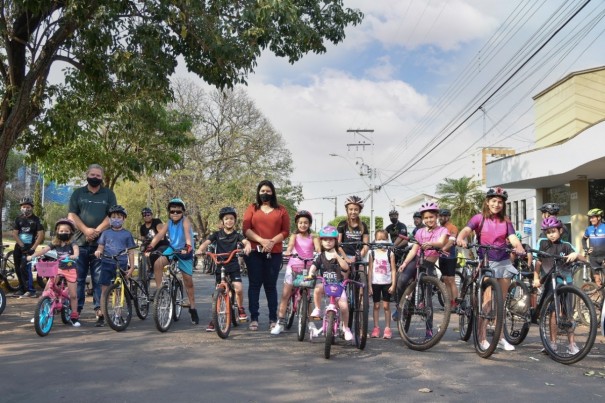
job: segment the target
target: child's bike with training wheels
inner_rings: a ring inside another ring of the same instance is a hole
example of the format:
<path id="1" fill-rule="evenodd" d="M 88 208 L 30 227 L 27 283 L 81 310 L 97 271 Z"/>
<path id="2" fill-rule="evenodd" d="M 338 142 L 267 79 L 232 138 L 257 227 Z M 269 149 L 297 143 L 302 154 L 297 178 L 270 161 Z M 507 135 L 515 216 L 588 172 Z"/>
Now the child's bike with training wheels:
<path id="1" fill-rule="evenodd" d="M 178 253 L 169 248 L 163 252 L 152 252 L 160 255 L 165 256 L 169 259 L 169 264 L 165 265 L 163 269 L 162 285 L 157 289 L 154 297 L 153 312 L 154 321 L 157 329 L 161 332 L 168 331 L 173 322 L 179 320 L 182 311 L 183 295 L 183 284 L 179 275 L 180 271 L 179 266 Z"/>
<path id="2" fill-rule="evenodd" d="M 225 339 L 228 337 L 232 326 L 236 327 L 239 323 L 238 307 L 235 290 L 232 283 L 230 275 L 226 273 L 225 266 L 237 255 L 241 254 L 242 249 L 235 249 L 227 253 L 218 253 L 206 252 L 206 255 L 210 257 L 216 266 L 216 270 L 220 270 L 221 282 L 217 284 L 214 292 L 212 296 L 212 319 L 216 332 L 220 338 Z"/>
<path id="3" fill-rule="evenodd" d="M 71 304 L 66 278 L 58 272 L 60 261 L 56 260 L 57 256 L 56 252 L 52 251 L 44 255 L 47 261 L 33 259 L 31 264 L 36 266 L 38 275 L 48 279 L 49 286 L 43 292 L 37 303 L 34 315 L 34 325 L 36 333 L 40 336 L 43 337 L 49 334 L 53 326 L 55 313 L 60 313 L 61 319 L 64 324 L 70 324 L 71 308 Z M 64 259 L 63 262 L 75 264 L 74 260 Z"/>
<path id="4" fill-rule="evenodd" d="M 286 311 L 286 329 L 291 329 L 295 318 L 297 318 L 297 337 L 299 341 L 303 341 L 307 330 L 307 325 L 309 317 L 309 307 L 311 306 L 313 290 L 315 286 L 315 279 L 307 279 L 308 273 L 308 268 L 311 262 L 313 262 L 314 258 L 303 258 L 296 254 L 292 254 L 290 258 L 296 258 L 303 262 L 303 265 L 292 265 L 293 285 L 292 293 L 288 301 L 288 305 Z"/>
<path id="5" fill-rule="evenodd" d="M 132 304 L 134 303 L 136 314 L 142 321 L 148 316 L 149 308 L 149 297 L 146 289 L 143 283 L 126 276 L 119 264 L 118 258 L 128 254 L 130 250 L 138 248 L 136 246 L 125 250 L 113 255 L 102 255 L 105 258 L 115 261 L 116 275 L 114 282 L 106 288 L 103 298 L 104 302 L 101 308 L 104 316 L 110 328 L 116 331 L 124 331 L 128 326 L 132 317 Z"/>

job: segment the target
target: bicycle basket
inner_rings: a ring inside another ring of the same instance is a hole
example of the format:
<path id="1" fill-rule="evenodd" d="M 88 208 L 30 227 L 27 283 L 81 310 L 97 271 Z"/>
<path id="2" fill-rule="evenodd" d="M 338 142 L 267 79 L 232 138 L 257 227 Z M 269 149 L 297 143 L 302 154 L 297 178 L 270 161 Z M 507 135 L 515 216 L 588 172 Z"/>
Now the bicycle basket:
<path id="1" fill-rule="evenodd" d="M 331 283 L 327 283 L 325 284 L 324 285 L 324 291 L 326 295 L 326 296 L 331 297 L 337 297 L 335 298 L 341 297 L 344 290 L 344 288 L 341 284 Z"/>
<path id="2" fill-rule="evenodd" d="M 305 266 L 299 265 L 293 265 L 291 267 L 293 278 L 293 286 L 303 288 L 310 288 L 314 287 L 314 280 L 304 280 L 307 275 L 307 270 L 303 270 Z"/>
<path id="3" fill-rule="evenodd" d="M 37 276 L 48 277 L 54 277 L 58 274 L 59 262 L 55 261 L 50 262 L 38 261 L 35 266 L 37 271 Z"/>

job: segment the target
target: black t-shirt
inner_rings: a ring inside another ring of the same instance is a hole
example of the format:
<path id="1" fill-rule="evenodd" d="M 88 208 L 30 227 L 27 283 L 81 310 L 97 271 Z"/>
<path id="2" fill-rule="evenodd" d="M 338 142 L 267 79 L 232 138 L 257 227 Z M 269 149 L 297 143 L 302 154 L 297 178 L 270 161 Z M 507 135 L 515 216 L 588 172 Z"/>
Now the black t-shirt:
<path id="1" fill-rule="evenodd" d="M 326 282 L 330 282 L 330 278 L 333 281 L 335 278 L 340 283 L 343 279 L 340 265 L 336 258 L 331 259 L 327 259 L 323 251 L 315 260 L 313 263 L 322 276 L 325 278 Z"/>
<path id="2" fill-rule="evenodd" d="M 148 244 L 159 231 L 158 226 L 162 224 L 162 221 L 158 218 L 153 218 L 149 229 L 144 222 L 140 228 L 140 235 L 144 240 L 144 244 Z M 160 246 L 168 245 L 170 243 L 164 237 L 156 246 L 156 248 Z"/>
<path id="3" fill-rule="evenodd" d="M 390 237 L 391 242 L 394 243 L 397 238 L 401 235 L 402 236 L 407 237 L 408 234 L 406 225 L 398 221 L 397 223 L 388 225 L 385 229 L 389 235 Z"/>
<path id="4" fill-rule="evenodd" d="M 238 248 L 238 243 L 242 243 L 245 238 L 240 232 L 234 231 L 230 233 L 227 233 L 222 229 L 211 234 L 208 238 L 208 240 L 216 245 L 216 252 L 214 252 L 218 254 L 225 253 L 229 253 L 234 250 Z M 224 267 L 227 269 L 235 269 L 239 268 L 239 263 L 237 257 L 233 257 L 231 261 Z"/>
<path id="5" fill-rule="evenodd" d="M 337 229 L 338 233 L 342 234 L 342 243 L 349 242 L 363 242 L 363 235 L 369 235 L 368 229 L 362 221 L 359 226 L 355 227 L 349 227 L 346 220 L 339 223 Z M 340 245 L 347 256 L 354 256 L 356 249 L 356 245 L 342 245 Z"/>
<path id="6" fill-rule="evenodd" d="M 543 252 L 559 256 L 564 256 L 568 255 L 574 251 L 572 245 L 566 242 L 560 240 L 554 243 L 547 239 L 541 239 L 539 242 L 539 250 Z M 543 275 L 547 273 L 554 265 L 554 259 L 549 257 L 542 257 L 538 256 L 538 260 L 542 262 L 541 271 Z M 565 269 L 571 268 L 569 264 L 566 264 Z"/>
<path id="7" fill-rule="evenodd" d="M 32 214 L 28 218 L 23 215 L 18 216 L 15 220 L 14 229 L 18 231 L 18 235 L 21 241 L 26 245 L 31 245 L 35 242 L 37 235 L 38 231 L 45 231 L 38 217 Z"/>

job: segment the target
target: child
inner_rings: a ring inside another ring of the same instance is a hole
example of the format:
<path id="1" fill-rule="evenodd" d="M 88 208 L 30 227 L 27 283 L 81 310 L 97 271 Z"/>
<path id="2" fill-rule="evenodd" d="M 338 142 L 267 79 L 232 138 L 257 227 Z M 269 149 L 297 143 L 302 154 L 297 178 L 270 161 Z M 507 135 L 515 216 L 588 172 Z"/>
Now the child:
<path id="1" fill-rule="evenodd" d="M 238 248 L 239 243 L 244 244 L 244 253 L 249 255 L 251 248 L 250 242 L 239 232 L 235 230 L 235 226 L 237 218 L 236 210 L 232 207 L 224 207 L 219 212 L 219 218 L 222 224 L 222 229 L 211 234 L 198 248 L 197 253 L 199 255 L 206 251 L 207 247 L 212 243 L 216 244 L 216 254 L 229 253 Z M 243 291 L 240 267 L 238 257 L 234 257 L 225 267 L 226 274 L 230 276 L 233 286 L 235 290 L 239 313 L 239 321 L 246 321 L 248 318 L 243 305 Z M 221 282 L 221 273 L 218 266 L 215 272 L 216 285 Z M 213 321 L 211 319 L 206 331 L 211 332 L 215 330 Z"/>
<path id="2" fill-rule="evenodd" d="M 379 321 L 380 302 L 382 301 L 385 318 L 385 326 L 383 334 L 383 339 L 389 339 L 393 336 L 390 327 L 391 314 L 390 311 L 390 296 L 394 290 L 395 279 L 396 275 L 395 254 L 385 247 L 383 248 L 372 250 L 369 255 L 369 260 L 368 283 L 372 285 L 369 290 L 374 302 L 373 313 L 374 328 L 371 334 L 371 338 L 378 338 L 380 333 L 378 325 Z M 387 231 L 383 230 L 376 230 L 375 243 L 387 243 L 388 237 Z"/>
<path id="3" fill-rule="evenodd" d="M 563 234 L 562 224 L 554 215 L 546 218 L 542 221 L 541 228 L 544 232 L 547 238 L 539 240 L 539 250 L 546 253 L 567 257 L 566 262 L 569 263 L 578 259 L 582 261 L 586 261 L 586 259 L 578 254 L 570 243 L 563 241 L 561 238 Z M 540 269 L 544 275 L 548 273 L 555 263 L 552 258 L 538 256 L 535 265 L 533 287 L 540 287 Z M 579 350 L 574 340 L 573 327 L 567 335 L 569 343 L 568 352 L 571 356 L 577 354 Z M 551 315 L 550 324 L 550 332 L 551 338 L 557 335 L 556 322 L 554 318 L 555 312 L 553 311 Z M 551 281 L 547 281 L 544 286 L 543 298 L 546 298 L 549 293 L 553 292 Z M 573 279 L 571 269 L 567 275 L 567 283 L 571 284 Z M 551 346 L 556 352 L 557 346 L 557 341 L 550 339 Z"/>
<path id="4" fill-rule="evenodd" d="M 347 215 L 347 219 L 340 222 L 336 228 L 339 234 L 338 243 L 340 245 L 339 254 L 346 257 L 347 263 L 354 263 L 356 259 L 356 245 L 352 244 L 346 245 L 342 245 L 342 243 L 358 242 L 365 243 L 369 243 L 369 234 L 367 226 L 362 221 L 360 215 L 364 205 L 363 199 L 355 195 L 347 197 L 344 203 Z M 364 244 L 360 251 L 360 255 L 363 259 L 368 251 L 368 247 Z"/>
<path id="5" fill-rule="evenodd" d="M 322 274 L 327 273 L 336 273 L 336 277 L 340 283 L 348 275 L 349 267 L 346 261 L 337 251 L 337 243 L 338 233 L 337 229 L 331 226 L 326 226 L 320 230 L 319 234 L 321 247 L 322 252 L 313 263 L 309 271 L 309 277 L 313 276 L 318 269 Z M 344 325 L 345 340 L 349 341 L 353 339 L 352 331 L 347 327 L 349 314 L 348 303 L 344 290 L 342 294 L 338 299 L 338 304 L 340 309 L 341 321 Z M 315 307 L 310 317 L 320 317 L 320 303 L 324 293 L 323 284 L 316 284 L 314 292 L 314 301 Z M 311 336 L 316 336 L 312 332 Z"/>
<path id="6" fill-rule="evenodd" d="M 77 308 L 76 282 L 77 278 L 77 272 L 75 262 L 79 255 L 79 246 L 71 241 L 76 229 L 74 222 L 66 218 L 62 218 L 57 221 L 55 225 L 55 236 L 52 241 L 50 246 L 46 246 L 32 255 L 27 257 L 27 261 L 31 261 L 33 257 L 39 257 L 51 250 L 56 250 L 59 262 L 59 273 L 67 280 L 67 284 L 71 306 L 70 323 L 75 327 L 80 327 L 79 316 Z M 67 262 L 61 262 L 66 259 L 71 260 Z M 45 289 L 49 288 L 48 282 Z"/>
<path id="7" fill-rule="evenodd" d="M 302 258 L 309 259 L 313 257 L 313 251 L 320 252 L 319 239 L 310 233 L 310 227 L 312 223 L 312 214 L 304 209 L 296 213 L 295 218 L 295 223 L 297 226 L 297 232 L 290 238 L 286 252 L 283 254 L 287 256 L 291 255 L 293 250 Z M 285 313 L 293 288 L 293 281 L 296 274 L 293 273 L 293 267 L 297 267 L 300 272 L 305 263 L 296 257 L 291 257 L 288 263 L 284 279 L 284 283 L 281 301 L 278 312 L 278 324 L 271 330 L 271 334 L 276 335 L 280 334 L 285 328 Z"/>
<path id="8" fill-rule="evenodd" d="M 120 205 L 115 205 L 110 208 L 108 212 L 110 228 L 102 232 L 99 238 L 97 250 L 94 253 L 97 258 L 102 258 L 100 278 L 99 282 L 102 288 L 101 299 L 101 307 L 104 306 L 105 290 L 110 286 L 114 279 L 116 274 L 115 262 L 113 259 L 103 258 L 104 254 L 111 256 L 119 253 L 129 248 L 136 246 L 133 236 L 129 231 L 123 228 L 124 221 L 127 217 L 127 211 Z M 126 277 L 130 276 L 134 270 L 134 250 L 130 250 L 127 257 L 126 255 L 120 256 L 118 262 L 121 270 L 126 269 Z M 96 327 L 100 327 L 104 326 L 104 319 L 102 311 L 100 309 L 97 313 L 97 320 Z"/>

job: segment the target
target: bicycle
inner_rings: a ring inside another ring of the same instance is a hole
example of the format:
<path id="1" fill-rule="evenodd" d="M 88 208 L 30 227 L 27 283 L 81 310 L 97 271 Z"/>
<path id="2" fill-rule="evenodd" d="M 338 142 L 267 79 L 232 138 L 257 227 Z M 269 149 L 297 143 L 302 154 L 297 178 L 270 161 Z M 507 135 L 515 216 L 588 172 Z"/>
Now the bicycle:
<path id="1" fill-rule="evenodd" d="M 6 306 L 6 295 L 3 289 L 0 286 L 0 315 L 3 313 Z"/>
<path id="2" fill-rule="evenodd" d="M 71 303 L 66 278 L 58 272 L 60 262 L 56 258 L 56 253 L 48 253 L 44 255 L 50 261 L 43 261 L 36 259 L 32 260 L 32 265 L 37 265 L 38 275 L 48 278 L 49 286 L 44 290 L 40 299 L 38 300 L 34 314 L 34 325 L 36 333 L 40 336 L 43 337 L 49 334 L 52 328 L 54 321 L 54 315 L 60 311 L 61 320 L 65 324 L 70 324 L 71 308 Z M 75 264 L 75 261 L 65 259 L 64 262 L 70 262 Z"/>
<path id="3" fill-rule="evenodd" d="M 116 275 L 114 282 L 106 288 L 103 298 L 104 302 L 101 308 L 104 316 L 110 328 L 116 331 L 124 331 L 128 326 L 132 317 L 132 304 L 134 301 L 135 310 L 138 317 L 143 321 L 148 316 L 149 308 L 149 297 L 148 292 L 143 283 L 130 277 L 125 277 L 124 273 L 119 264 L 118 258 L 128 254 L 130 250 L 138 248 L 136 246 L 124 250 L 114 255 L 108 255 L 104 254 L 103 257 L 115 261 Z"/>
<path id="4" fill-rule="evenodd" d="M 6 244 L 2 244 L 2 246 L 0 249 L 0 283 L 4 283 L 8 291 L 13 292 L 17 291 L 20 288 L 17 286 L 13 286 L 12 283 L 16 281 L 17 277 L 15 269 L 13 254 L 12 250 L 5 253 L 3 251 L 11 245 Z"/>
<path id="5" fill-rule="evenodd" d="M 238 307 L 235 290 L 232 283 L 230 275 L 226 273 L 225 266 L 231 261 L 233 257 L 241 253 L 243 249 L 235 249 L 227 253 L 218 253 L 206 252 L 206 255 L 210 257 L 214 262 L 217 268 L 220 266 L 221 279 L 220 283 L 216 285 L 215 291 L 212 296 L 212 319 L 216 332 L 220 338 L 225 339 L 229 336 L 232 324 L 234 328 L 239 325 L 238 312 Z"/>
<path id="6" fill-rule="evenodd" d="M 500 286 L 497 280 L 493 276 L 493 272 L 489 267 L 488 250 L 509 250 L 489 245 L 469 244 L 466 249 L 474 248 L 485 249 L 483 260 L 474 262 L 467 258 L 467 264 L 471 271 L 463 271 L 464 278 L 460 293 L 456 301 L 459 305 L 458 309 L 459 319 L 459 332 L 461 340 L 468 341 L 472 332 L 475 349 L 478 355 L 483 358 L 487 358 L 492 355 L 498 344 L 504 320 L 504 303 Z M 489 345 L 486 349 L 482 347 L 480 337 L 484 332 Z M 489 300 L 489 304 L 485 306 L 483 300 Z"/>
<path id="7" fill-rule="evenodd" d="M 593 304 L 597 315 L 597 320 L 598 322 L 602 321 L 601 312 L 603 308 L 603 302 L 605 298 L 605 286 L 603 280 L 603 268 L 593 268 L 589 262 L 576 262 L 573 267 L 573 276 L 574 282 L 589 297 Z M 594 280 L 594 274 L 600 274 L 601 282 L 600 287 Z M 585 255 L 588 259 L 588 249 L 584 249 Z"/>
<path id="8" fill-rule="evenodd" d="M 449 324 L 451 311 L 449 294 L 443 282 L 436 277 L 436 267 L 434 263 L 425 260 L 425 249 L 419 248 L 420 254 L 416 263 L 416 275 L 414 279 L 407 287 L 397 303 L 397 309 L 401 313 L 398 323 L 398 331 L 405 345 L 412 350 L 423 351 L 434 347 L 444 335 Z M 435 310 L 437 304 L 432 300 L 435 296 L 439 301 L 444 303 L 442 310 Z M 440 248 L 431 247 L 426 250 L 440 250 Z M 438 323 L 436 332 L 433 331 L 435 322 Z M 418 244 L 414 239 L 409 242 Z"/>
<path id="9" fill-rule="evenodd" d="M 151 252 L 166 256 L 169 260 L 169 264 L 163 267 L 164 273 L 161 286 L 157 290 L 154 298 L 153 311 L 154 320 L 156 327 L 160 332 L 164 332 L 168 331 L 173 322 L 179 321 L 181 312 L 182 312 L 183 294 L 183 283 L 179 276 L 180 270 L 178 266 L 178 252 L 165 253 L 167 252 Z"/>
<path id="10" fill-rule="evenodd" d="M 314 258 L 307 259 L 300 256 L 294 252 L 290 258 L 297 258 L 303 262 L 303 265 L 292 265 L 293 283 L 293 288 L 286 311 L 286 330 L 292 327 L 295 316 L 297 319 L 297 337 L 299 341 L 304 341 L 309 317 L 309 307 L 311 306 L 313 291 L 315 284 L 315 280 L 306 280 L 308 272 L 308 263 L 313 262 Z"/>

